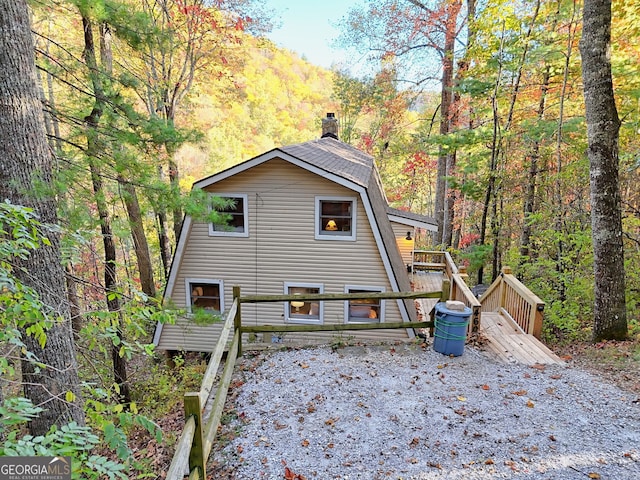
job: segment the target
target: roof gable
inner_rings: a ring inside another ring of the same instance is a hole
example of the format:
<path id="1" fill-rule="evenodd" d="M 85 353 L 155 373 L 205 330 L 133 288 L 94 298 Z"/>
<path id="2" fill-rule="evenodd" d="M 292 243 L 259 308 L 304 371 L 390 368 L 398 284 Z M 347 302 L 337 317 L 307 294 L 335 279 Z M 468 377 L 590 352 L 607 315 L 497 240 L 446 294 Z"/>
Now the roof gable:
<path id="1" fill-rule="evenodd" d="M 280 158 L 284 160 L 340 183 L 344 184 L 343 180 L 361 187 L 367 187 L 370 183 L 375 170 L 374 158 L 350 145 L 329 137 L 319 139 L 274 149 L 220 172 L 195 182 L 193 188 L 203 188 L 274 158 Z"/>

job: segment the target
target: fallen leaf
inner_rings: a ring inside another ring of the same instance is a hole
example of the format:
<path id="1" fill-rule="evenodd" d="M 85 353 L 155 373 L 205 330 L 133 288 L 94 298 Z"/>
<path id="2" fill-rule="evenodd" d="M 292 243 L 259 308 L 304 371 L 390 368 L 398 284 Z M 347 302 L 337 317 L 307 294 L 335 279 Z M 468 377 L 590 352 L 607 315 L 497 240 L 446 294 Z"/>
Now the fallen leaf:
<path id="1" fill-rule="evenodd" d="M 485 465 L 493 465 L 495 463 L 493 459 L 489 458 L 488 459 L 484 461 Z"/>
<path id="2" fill-rule="evenodd" d="M 419 443 L 419 439 L 418 437 L 414 437 L 410 443 L 409 442 L 409 446 L 412 448 L 415 448 Z"/>
<path id="3" fill-rule="evenodd" d="M 490 390 L 490 386 L 486 384 L 485 383 L 482 387 L 483 390 Z"/>
<path id="4" fill-rule="evenodd" d="M 599 479 L 601 478 L 600 474 L 593 472 L 592 472 L 588 474 L 588 478 L 593 479 Z"/>
<path id="5" fill-rule="evenodd" d="M 534 403 L 530 398 L 527 402 L 526 406 L 529 408 L 534 408 L 535 404 Z"/>
<path id="6" fill-rule="evenodd" d="M 309 365 L 305 363 L 301 363 L 300 366 L 302 369 L 306 369 L 309 368 Z"/>
<path id="7" fill-rule="evenodd" d="M 537 363 L 533 365 L 532 364 L 531 368 L 541 371 L 544 371 L 546 368 L 547 367 L 543 364 L 539 364 Z"/>
<path id="8" fill-rule="evenodd" d="M 237 453 L 239 454 L 243 452 L 243 447 L 242 445 L 238 445 L 236 449 Z"/>
<path id="9" fill-rule="evenodd" d="M 519 396 L 523 396 L 527 394 L 527 390 L 522 389 L 517 391 L 512 392 L 512 394 Z"/>
<path id="10" fill-rule="evenodd" d="M 325 425 L 333 427 L 335 424 L 339 419 L 339 417 L 334 418 L 332 417 L 324 421 Z"/>
<path id="11" fill-rule="evenodd" d="M 467 400 L 467 398 L 463 396 L 458 396 L 457 399 L 462 402 L 466 402 Z"/>
<path id="12" fill-rule="evenodd" d="M 550 378 L 555 380 L 563 378 L 561 374 L 553 374 L 555 375 L 551 375 Z"/>
<path id="13" fill-rule="evenodd" d="M 309 440 L 305 439 L 301 442 L 301 445 L 304 447 L 308 447 L 310 443 Z"/>
<path id="14" fill-rule="evenodd" d="M 555 388 L 551 387 L 550 387 L 546 389 L 546 393 L 551 395 L 555 394 Z"/>

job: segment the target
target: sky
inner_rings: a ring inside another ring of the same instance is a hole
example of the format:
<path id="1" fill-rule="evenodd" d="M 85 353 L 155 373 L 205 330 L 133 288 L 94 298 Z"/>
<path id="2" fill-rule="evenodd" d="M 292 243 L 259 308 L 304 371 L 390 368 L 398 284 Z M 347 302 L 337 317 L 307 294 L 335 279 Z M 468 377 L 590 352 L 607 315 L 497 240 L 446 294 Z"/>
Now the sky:
<path id="1" fill-rule="evenodd" d="M 276 11 L 276 16 L 282 24 L 267 36 L 278 45 L 296 52 L 312 64 L 327 68 L 331 67 L 333 63 L 353 63 L 353 54 L 331 48 L 331 41 L 339 36 L 340 30 L 334 26 L 351 8 L 361 3 L 361 0 L 266 0 L 266 6 Z"/>

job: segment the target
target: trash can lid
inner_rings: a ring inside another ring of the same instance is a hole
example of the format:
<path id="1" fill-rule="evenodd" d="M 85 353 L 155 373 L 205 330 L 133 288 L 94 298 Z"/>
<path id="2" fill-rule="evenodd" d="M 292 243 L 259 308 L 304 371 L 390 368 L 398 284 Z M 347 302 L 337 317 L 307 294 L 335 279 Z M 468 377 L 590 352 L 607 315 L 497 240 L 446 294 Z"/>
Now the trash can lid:
<path id="1" fill-rule="evenodd" d="M 463 310 L 451 310 L 446 307 L 446 302 L 440 302 L 435 305 L 436 312 L 443 313 L 447 315 L 463 317 L 467 317 L 471 315 L 472 309 L 466 306 L 465 306 Z"/>

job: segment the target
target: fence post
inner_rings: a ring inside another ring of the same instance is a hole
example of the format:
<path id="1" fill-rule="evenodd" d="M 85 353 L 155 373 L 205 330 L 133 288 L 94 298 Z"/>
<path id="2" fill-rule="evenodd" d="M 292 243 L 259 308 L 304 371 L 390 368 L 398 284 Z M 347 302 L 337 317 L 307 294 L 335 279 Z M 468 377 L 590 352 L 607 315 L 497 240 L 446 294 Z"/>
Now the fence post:
<path id="1" fill-rule="evenodd" d="M 237 302 L 237 306 L 236 313 L 234 319 L 234 333 L 237 332 L 239 340 L 238 341 L 238 347 L 237 356 L 240 357 L 242 356 L 242 335 L 240 330 L 241 328 L 241 307 L 240 298 L 241 290 L 239 285 L 235 285 L 237 286 L 233 286 L 233 297 Z"/>
<path id="2" fill-rule="evenodd" d="M 203 448 L 202 412 L 199 392 L 189 392 L 184 394 L 184 399 L 185 421 L 191 416 L 194 416 L 196 426 L 191 449 L 189 455 L 189 471 L 191 472 L 195 468 L 199 469 L 201 474 L 200 478 L 206 478 L 206 461 L 204 457 Z"/>
<path id="3" fill-rule="evenodd" d="M 512 273 L 511 268 L 507 266 L 503 266 L 501 270 L 501 275 L 500 273 L 501 281 L 499 286 L 498 307 L 498 312 L 500 309 L 505 307 L 506 296 L 505 279 L 505 275 L 508 275 Z"/>

